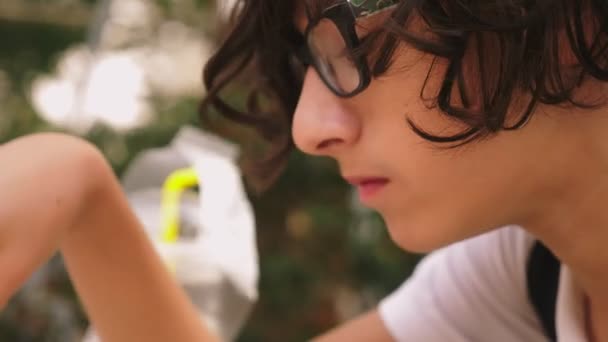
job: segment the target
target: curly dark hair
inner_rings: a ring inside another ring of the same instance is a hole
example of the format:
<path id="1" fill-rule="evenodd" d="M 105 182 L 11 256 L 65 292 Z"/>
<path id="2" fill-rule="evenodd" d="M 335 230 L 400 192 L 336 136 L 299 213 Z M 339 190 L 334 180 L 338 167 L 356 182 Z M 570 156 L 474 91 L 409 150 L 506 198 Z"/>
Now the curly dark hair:
<path id="1" fill-rule="evenodd" d="M 571 105 L 578 107 L 591 107 L 599 105 L 600 101 L 582 101 L 576 93 L 585 81 L 592 79 L 608 81 L 608 2 L 604 0 L 402 0 L 379 29 L 366 37 L 362 52 L 369 56 L 370 69 L 374 77 L 382 75 L 390 66 L 397 44 L 403 43 L 448 62 L 440 87 L 434 91 L 432 99 L 424 98 L 424 102 L 466 125 L 467 129 L 452 136 L 438 136 L 429 134 L 409 120 L 411 128 L 424 139 L 441 144 L 448 143 L 452 148 L 503 130 L 519 129 L 527 122 L 538 104 Z M 211 108 L 228 118 L 252 126 L 275 147 L 265 162 L 267 166 L 280 164 L 293 146 L 290 131 L 291 123 L 303 82 L 304 68 L 295 61 L 291 42 L 295 28 L 294 19 L 298 6 L 307 6 L 312 14 L 337 0 L 239 0 L 232 18 L 232 29 L 204 70 L 204 81 L 209 93 L 202 103 L 201 114 L 204 119 Z M 219 96 L 223 89 L 245 70 L 253 75 L 254 82 L 246 111 L 238 111 Z M 269 110 L 261 111 L 260 102 L 273 103 Z M 425 85 L 420 91 L 422 97 L 426 97 Z M 415 20 L 423 23 L 422 27 L 412 24 Z M 511 118 L 515 107 L 517 114 L 516 119 Z"/>

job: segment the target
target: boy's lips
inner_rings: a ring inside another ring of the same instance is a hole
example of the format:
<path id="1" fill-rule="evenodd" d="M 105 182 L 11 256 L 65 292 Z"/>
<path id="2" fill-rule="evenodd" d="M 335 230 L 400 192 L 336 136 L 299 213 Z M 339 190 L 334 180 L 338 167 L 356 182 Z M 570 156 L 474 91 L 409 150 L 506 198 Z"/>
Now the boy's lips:
<path id="1" fill-rule="evenodd" d="M 365 203 L 369 203 L 390 181 L 387 177 L 381 177 L 372 176 L 368 177 L 345 177 L 346 181 L 357 188 L 361 202 Z"/>

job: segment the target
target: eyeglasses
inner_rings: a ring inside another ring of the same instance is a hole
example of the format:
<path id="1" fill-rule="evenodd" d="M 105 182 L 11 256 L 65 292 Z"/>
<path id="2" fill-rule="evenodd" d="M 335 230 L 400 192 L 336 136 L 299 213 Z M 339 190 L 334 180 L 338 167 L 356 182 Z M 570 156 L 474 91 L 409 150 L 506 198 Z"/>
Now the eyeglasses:
<path id="1" fill-rule="evenodd" d="M 371 81 L 370 70 L 365 56 L 354 51 L 361 46 L 361 42 L 356 32 L 355 24 L 358 19 L 370 16 L 393 7 L 397 4 L 400 0 L 346 0 L 325 9 L 320 17 L 309 22 L 296 55 L 303 64 L 313 66 L 323 81 L 332 92 L 341 97 L 351 97 L 357 95 L 368 87 Z"/>

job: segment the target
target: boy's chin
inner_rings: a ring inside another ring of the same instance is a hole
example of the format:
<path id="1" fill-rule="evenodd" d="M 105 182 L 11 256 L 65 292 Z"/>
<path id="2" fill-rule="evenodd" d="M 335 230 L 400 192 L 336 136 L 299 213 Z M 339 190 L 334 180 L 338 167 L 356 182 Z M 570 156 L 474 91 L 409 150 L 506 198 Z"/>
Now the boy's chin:
<path id="1" fill-rule="evenodd" d="M 405 251 L 418 254 L 426 254 L 446 246 L 455 241 L 448 239 L 447 240 L 445 235 L 439 234 L 432 227 L 424 226 L 418 226 L 407 224 L 391 224 L 387 221 L 387 227 L 392 240 L 398 246 Z"/>

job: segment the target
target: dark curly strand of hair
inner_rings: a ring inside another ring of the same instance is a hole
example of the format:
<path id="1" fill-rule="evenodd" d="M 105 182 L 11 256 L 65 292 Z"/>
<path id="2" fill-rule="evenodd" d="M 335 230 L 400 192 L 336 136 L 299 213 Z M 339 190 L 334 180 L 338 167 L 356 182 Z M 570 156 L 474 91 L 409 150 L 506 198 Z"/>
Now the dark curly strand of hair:
<path id="1" fill-rule="evenodd" d="M 576 91 L 588 79 L 608 81 L 608 1 L 599 0 L 403 0 L 380 29 L 367 37 L 361 52 L 373 57 L 369 64 L 375 77 L 382 75 L 390 66 L 396 45 L 402 43 L 448 61 L 444 77 L 429 106 L 435 106 L 447 115 L 465 124 L 469 129 L 452 136 L 434 136 L 409 121 L 411 129 L 428 141 L 458 146 L 503 130 L 519 129 L 527 122 L 538 104 L 568 104 L 580 107 L 591 107 L 599 104 L 578 101 Z M 297 4 L 298 0 L 240 0 L 235 13 L 231 32 L 205 68 L 204 82 L 209 92 L 201 107 L 203 119 L 208 109 L 213 108 L 232 120 L 256 127 L 263 137 L 274 144 L 276 148 L 266 162 L 273 166 L 281 162 L 293 146 L 290 136 L 290 126 L 301 89 L 304 71 L 293 59 L 291 45 L 295 28 L 293 22 L 298 5 L 305 5 L 315 13 L 333 0 L 306 0 L 306 4 Z M 250 95 L 249 107 L 246 112 L 240 112 L 222 100 L 220 93 L 235 77 L 246 70 L 252 70 L 257 83 Z M 266 93 L 276 105 L 272 113 L 261 113 L 256 98 Z M 522 109 L 514 121 L 510 116 L 515 104 Z M 415 21 L 424 23 L 421 28 L 411 24 Z M 425 93 L 426 84 L 420 92 Z"/>

